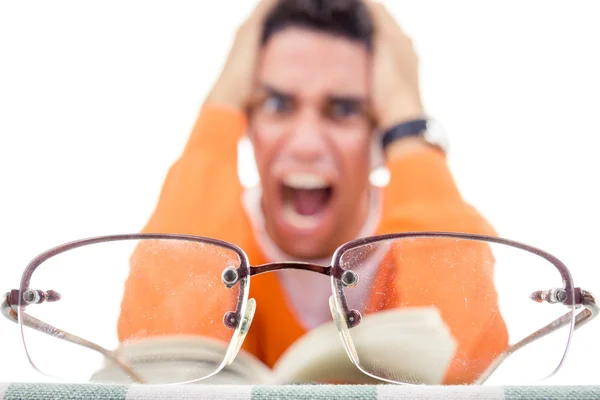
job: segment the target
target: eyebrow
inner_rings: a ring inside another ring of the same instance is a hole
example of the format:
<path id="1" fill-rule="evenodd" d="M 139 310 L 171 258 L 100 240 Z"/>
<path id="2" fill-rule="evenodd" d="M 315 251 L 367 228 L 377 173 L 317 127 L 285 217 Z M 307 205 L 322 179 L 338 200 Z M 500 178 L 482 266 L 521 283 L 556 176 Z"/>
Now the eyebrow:
<path id="1" fill-rule="evenodd" d="M 326 101 L 329 103 L 343 102 L 352 103 L 362 106 L 366 105 L 367 101 L 366 97 L 358 95 L 341 95 L 335 94 L 327 96 Z M 261 89 L 269 94 L 289 98 L 295 98 L 295 96 L 280 89 L 278 89 L 268 84 L 261 84 Z"/>
<path id="2" fill-rule="evenodd" d="M 282 90 L 276 88 L 270 85 L 262 83 L 264 84 L 261 85 L 261 89 L 269 94 L 284 97 L 293 98 L 294 96 Z"/>
<path id="3" fill-rule="evenodd" d="M 365 97 L 357 96 L 346 96 L 334 95 L 332 96 L 328 96 L 328 101 L 331 103 L 352 103 L 361 106 L 365 106 L 367 101 Z"/>

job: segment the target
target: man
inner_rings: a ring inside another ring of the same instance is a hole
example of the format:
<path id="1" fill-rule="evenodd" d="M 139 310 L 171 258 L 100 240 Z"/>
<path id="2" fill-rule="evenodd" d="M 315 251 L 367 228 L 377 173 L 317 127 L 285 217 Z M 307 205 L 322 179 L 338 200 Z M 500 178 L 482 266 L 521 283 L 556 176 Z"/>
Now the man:
<path id="1" fill-rule="evenodd" d="M 379 191 L 370 185 L 369 176 L 373 163 L 372 143 L 380 144 L 382 134 L 423 116 L 418 82 L 417 61 L 411 42 L 381 4 L 372 1 L 262 0 L 238 32 L 223 71 L 205 101 L 182 157 L 171 167 L 155 212 L 143 231 L 200 235 L 232 242 L 245 250 L 252 265 L 285 260 L 305 260 L 328 265 L 337 246 L 359 237 L 407 231 L 449 231 L 495 234 L 485 220 L 461 198 L 447 167 L 443 151 L 431 145 L 418 135 L 395 140 L 386 146 L 383 155 L 391 176 L 388 186 Z M 507 344 L 506 329 L 498 312 L 492 274 L 473 264 L 465 264 L 460 301 L 456 301 L 443 278 L 424 267 L 418 256 L 411 265 L 418 282 L 403 289 L 403 300 L 384 299 L 394 306 L 434 305 L 439 308 L 458 342 L 458 351 L 445 379 L 447 383 L 471 382 Z M 288 272 L 262 275 L 252 279 L 251 294 L 259 305 L 244 347 L 272 367 L 282 353 L 305 332 L 332 318 L 326 303 L 331 291 L 328 280 L 319 275 Z M 139 272 L 134 264 L 126 289 L 119 326 L 120 339 L 174 333 L 209 333 L 189 316 L 183 318 L 165 293 L 185 290 L 186 275 L 170 264 Z M 261 182 L 260 189 L 246 191 L 238 181 L 237 143 L 246 131 L 251 139 Z M 484 290 L 490 295 L 481 301 L 477 318 L 463 309 L 466 296 L 476 297 Z M 368 287 L 362 293 L 364 303 L 374 303 Z M 178 300 L 193 298 L 192 290 L 178 296 Z M 381 278 L 383 271 L 374 265 L 368 267 Z M 485 346 L 480 335 L 487 334 Z"/>

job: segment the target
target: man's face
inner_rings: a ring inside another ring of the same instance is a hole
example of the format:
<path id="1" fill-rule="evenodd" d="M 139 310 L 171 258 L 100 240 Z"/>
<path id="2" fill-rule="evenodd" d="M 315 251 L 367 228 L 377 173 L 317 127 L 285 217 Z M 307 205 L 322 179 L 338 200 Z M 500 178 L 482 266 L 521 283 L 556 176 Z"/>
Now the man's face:
<path id="1" fill-rule="evenodd" d="M 267 232 L 281 249 L 294 256 L 308 258 L 330 256 L 337 246 L 357 236 L 368 212 L 371 132 L 371 125 L 368 113 L 370 62 L 369 52 L 361 43 L 321 32 L 291 27 L 273 35 L 262 49 L 257 74 L 257 82 L 250 112 L 249 129 L 262 186 L 262 207 L 265 215 Z"/>

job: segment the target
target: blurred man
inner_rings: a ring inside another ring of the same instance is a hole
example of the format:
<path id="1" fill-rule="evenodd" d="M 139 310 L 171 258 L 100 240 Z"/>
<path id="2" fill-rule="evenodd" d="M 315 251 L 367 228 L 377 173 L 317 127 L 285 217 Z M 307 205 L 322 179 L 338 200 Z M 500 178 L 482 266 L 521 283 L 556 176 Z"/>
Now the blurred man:
<path id="1" fill-rule="evenodd" d="M 336 248 L 347 241 L 371 235 L 411 231 L 448 231 L 495 234 L 486 221 L 461 198 L 447 166 L 443 149 L 425 140 L 420 123 L 423 113 L 418 82 L 418 61 L 411 42 L 381 4 L 370 1 L 263 0 L 239 30 L 223 71 L 205 101 L 184 152 L 168 173 L 157 207 L 143 232 L 192 234 L 220 239 L 236 244 L 247 253 L 252 265 L 285 260 L 299 260 L 328 265 Z M 455 262 L 449 279 L 423 267 L 424 253 L 402 267 L 418 279 L 413 284 L 401 286 L 402 299 L 377 299 L 388 306 L 433 306 L 438 307 L 458 343 L 457 352 L 445 382 L 469 382 L 507 345 L 506 329 L 499 315 L 489 262 Z M 331 293 L 330 283 L 322 275 L 284 271 L 280 274 L 265 274 L 252 279 L 251 294 L 259 306 L 244 347 L 272 367 L 285 350 L 305 332 L 331 319 L 327 301 Z M 126 289 L 119 326 L 120 339 L 174 333 L 199 333 L 199 329 L 175 307 L 165 307 L 167 293 L 177 292 L 177 299 L 190 299 L 197 295 L 184 287 L 188 275 L 177 276 L 176 268 L 156 267 L 152 273 L 136 271 L 134 265 Z M 244 190 L 238 179 L 237 144 L 246 132 L 251 139 L 260 179 L 260 188 Z M 371 186 L 369 179 L 376 151 L 380 152 L 391 174 L 389 184 L 381 190 Z M 373 286 L 381 281 L 375 278 L 369 286 L 362 285 L 355 294 L 367 306 L 376 309 Z M 364 266 L 366 275 L 382 275 L 378 262 Z M 473 302 L 472 309 L 465 309 L 465 299 L 478 297 L 484 290 L 488 295 Z M 460 276 L 460 296 L 455 296 L 452 280 Z"/>

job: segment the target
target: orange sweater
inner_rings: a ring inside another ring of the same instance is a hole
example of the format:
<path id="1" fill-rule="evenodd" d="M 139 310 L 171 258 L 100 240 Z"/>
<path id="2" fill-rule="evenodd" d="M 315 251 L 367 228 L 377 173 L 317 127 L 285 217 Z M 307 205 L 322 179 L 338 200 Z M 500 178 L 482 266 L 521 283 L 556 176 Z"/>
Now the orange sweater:
<path id="1" fill-rule="evenodd" d="M 446 375 L 446 383 L 469 382 L 485 369 L 493 359 L 507 347 L 508 335 L 497 305 L 497 296 L 493 282 L 493 255 L 483 243 L 461 243 L 460 257 L 456 257 L 456 243 L 430 250 L 423 241 L 414 250 L 403 254 L 402 262 L 383 263 L 375 279 L 367 309 L 432 305 L 438 308 L 458 344 L 454 359 Z M 267 262 L 258 245 L 248 217 L 242 206 L 243 188 L 237 176 L 237 144 L 245 130 L 245 117 L 240 111 L 214 106 L 204 106 L 182 155 L 170 169 L 156 208 L 143 232 L 189 234 L 216 238 L 236 244 L 246 252 L 252 266 Z M 391 173 L 390 182 L 382 191 L 383 200 L 378 234 L 412 231 L 447 231 L 495 234 L 489 224 L 461 198 L 442 153 L 428 148 L 412 154 L 402 155 L 387 161 Z M 118 330 L 120 341 L 143 336 L 170 334 L 206 334 L 217 336 L 228 334 L 221 328 L 201 326 L 180 308 L 194 307 L 198 295 L 190 283 L 189 265 L 197 265 L 202 269 L 202 262 L 164 260 L 138 261 L 145 255 L 138 253 L 126 284 Z M 250 330 L 243 346 L 271 367 L 290 345 L 306 332 L 294 317 L 275 273 L 252 277 L 249 295 L 257 300 L 257 310 Z M 392 281 L 396 286 L 397 299 L 381 298 L 377 288 Z M 177 288 L 177 299 L 171 299 L 173 288 Z M 431 263 L 433 250 L 438 261 Z M 188 267 L 177 268 L 177 262 Z M 221 321 L 222 312 L 214 318 Z"/>

